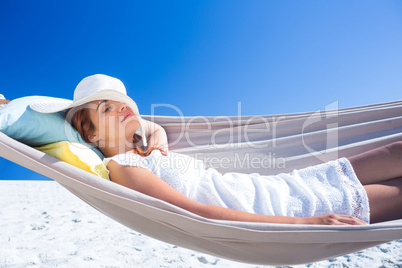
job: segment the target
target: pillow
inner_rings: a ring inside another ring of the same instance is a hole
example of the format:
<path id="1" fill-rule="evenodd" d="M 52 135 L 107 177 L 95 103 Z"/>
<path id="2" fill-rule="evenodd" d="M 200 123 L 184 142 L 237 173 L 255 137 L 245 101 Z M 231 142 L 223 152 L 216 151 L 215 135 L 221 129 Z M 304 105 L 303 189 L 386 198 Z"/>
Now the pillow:
<path id="1" fill-rule="evenodd" d="M 89 148 L 82 144 L 74 142 L 63 141 L 41 146 L 35 148 L 51 156 L 96 175 L 109 180 L 108 171 L 106 170 L 100 157 Z"/>
<path id="2" fill-rule="evenodd" d="M 0 130 L 8 136 L 32 147 L 38 146 L 61 141 L 71 141 L 84 144 L 91 148 L 103 160 L 103 155 L 96 147 L 92 147 L 86 143 L 80 136 L 78 132 L 64 119 L 64 112 L 52 113 L 47 114 L 36 112 L 29 107 L 29 103 L 36 101 L 44 101 L 54 99 L 50 97 L 36 96 L 30 96 L 12 100 L 4 108 L 0 110 Z"/>

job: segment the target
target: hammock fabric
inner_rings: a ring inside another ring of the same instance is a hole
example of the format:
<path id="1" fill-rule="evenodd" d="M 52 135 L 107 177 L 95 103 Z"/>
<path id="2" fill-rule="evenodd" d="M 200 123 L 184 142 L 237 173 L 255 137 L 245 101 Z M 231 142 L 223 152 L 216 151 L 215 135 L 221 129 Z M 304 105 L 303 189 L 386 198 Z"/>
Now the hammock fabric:
<path id="1" fill-rule="evenodd" d="M 58 160 L 8 137 L 0 132 L 0 156 L 53 179 L 99 211 L 132 229 L 159 240 L 201 252 L 241 262 L 270 265 L 288 265 L 314 262 L 339 256 L 390 241 L 402 238 L 402 220 L 393 221 L 363 226 L 330 226 L 273 224 L 223 221 L 207 219 L 194 214 L 162 201 L 148 196 L 103 179 Z M 348 156 L 402 139 L 402 101 L 395 102 L 351 108 L 305 113 L 260 116 L 218 117 L 143 117 L 163 126 L 167 131 L 171 150 L 204 160 L 207 166 L 212 166 L 223 172 L 232 171 L 246 173 L 276 174 L 338 158 Z"/>

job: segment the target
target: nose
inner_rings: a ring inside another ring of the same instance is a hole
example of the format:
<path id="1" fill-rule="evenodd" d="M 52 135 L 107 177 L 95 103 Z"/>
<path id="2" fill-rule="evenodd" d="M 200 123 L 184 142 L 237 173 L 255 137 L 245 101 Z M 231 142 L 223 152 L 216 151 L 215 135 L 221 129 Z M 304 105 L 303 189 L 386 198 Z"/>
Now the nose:
<path id="1" fill-rule="evenodd" d="M 118 107 L 118 111 L 121 112 L 123 112 L 126 108 L 127 110 L 127 104 L 125 103 L 120 103 Z"/>

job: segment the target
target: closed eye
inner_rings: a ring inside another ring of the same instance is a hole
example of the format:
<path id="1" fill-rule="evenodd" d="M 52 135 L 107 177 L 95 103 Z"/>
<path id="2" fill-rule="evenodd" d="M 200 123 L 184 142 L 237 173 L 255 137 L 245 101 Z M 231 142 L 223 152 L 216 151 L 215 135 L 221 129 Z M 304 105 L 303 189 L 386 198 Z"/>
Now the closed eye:
<path id="1" fill-rule="evenodd" d="M 112 110 L 114 107 L 114 105 L 112 104 L 108 104 L 110 105 L 107 105 L 106 109 L 104 110 L 104 114 L 105 113 Z"/>
<path id="2" fill-rule="evenodd" d="M 108 106 L 107 107 L 104 111 L 104 113 L 110 110 L 110 105 Z"/>

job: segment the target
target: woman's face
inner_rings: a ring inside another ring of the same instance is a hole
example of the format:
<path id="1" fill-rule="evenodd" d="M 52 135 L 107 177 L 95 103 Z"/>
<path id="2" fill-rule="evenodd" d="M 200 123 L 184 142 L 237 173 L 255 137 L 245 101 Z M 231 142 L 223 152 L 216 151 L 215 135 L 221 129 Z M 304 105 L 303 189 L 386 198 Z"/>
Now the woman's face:
<path id="1" fill-rule="evenodd" d="M 140 124 L 137 117 L 136 117 L 131 109 L 125 103 L 108 100 L 99 100 L 91 102 L 87 105 L 89 112 L 90 119 L 96 128 L 95 133 L 89 136 L 89 140 L 92 142 L 98 142 L 100 147 L 114 147 L 131 146 L 133 142 L 133 134 L 140 128 Z M 103 142 L 105 144 L 99 144 Z"/>

